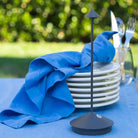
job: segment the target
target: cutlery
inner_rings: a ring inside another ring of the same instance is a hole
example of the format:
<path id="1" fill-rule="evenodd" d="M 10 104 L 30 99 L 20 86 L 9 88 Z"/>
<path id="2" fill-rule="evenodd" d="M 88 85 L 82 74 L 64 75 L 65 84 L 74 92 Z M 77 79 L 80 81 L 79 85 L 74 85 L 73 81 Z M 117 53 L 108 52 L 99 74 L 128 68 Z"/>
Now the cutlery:
<path id="1" fill-rule="evenodd" d="M 125 27 L 124 23 L 122 19 L 118 17 L 116 17 L 117 24 L 118 28 L 118 32 L 120 40 L 120 47 L 122 47 L 122 39 L 125 33 Z"/>
<path id="2" fill-rule="evenodd" d="M 123 60 L 122 62 L 123 58 L 122 55 L 123 57 L 122 43 L 122 37 L 124 36 L 125 32 L 125 26 L 121 18 L 117 17 L 116 18 L 117 24 L 119 37 L 120 41 L 120 45 L 118 49 L 119 55 L 118 53 L 120 65 L 121 79 L 121 81 L 124 82 L 125 80 L 124 64 Z"/>
<path id="3" fill-rule="evenodd" d="M 129 48 L 130 41 L 132 38 L 134 34 L 135 29 L 136 19 L 132 17 L 130 17 L 128 21 L 128 23 L 126 31 L 126 38 L 124 46 L 124 50 L 123 51 L 121 64 L 120 69 L 121 67 L 121 78 L 122 82 L 125 82 L 125 71 L 124 66 L 126 58 L 127 52 L 129 51 L 128 55 L 129 53 L 130 55 L 132 67 L 133 72 L 134 72 L 134 68 L 133 57 L 131 50 L 130 46 Z"/>
<path id="4" fill-rule="evenodd" d="M 111 25 L 112 31 L 114 31 L 118 32 L 118 28 L 116 19 L 114 14 L 111 10 L 110 12 L 111 18 Z M 114 46 L 115 48 L 119 48 L 120 44 L 119 34 L 117 33 L 113 35 L 113 40 Z"/>
<path id="5" fill-rule="evenodd" d="M 134 34 L 136 22 L 136 18 L 130 17 L 128 21 L 128 25 L 126 31 L 126 38 L 125 42 L 124 47 L 127 47 L 125 48 L 129 47 L 130 40 L 131 40 Z"/>
<path id="6" fill-rule="evenodd" d="M 117 33 L 113 35 L 113 43 L 116 50 L 115 59 L 116 62 L 119 63 L 120 63 L 120 41 L 119 34 Z M 118 32 L 118 28 L 116 19 L 114 14 L 111 10 L 110 12 L 111 18 L 111 25 L 112 31 L 114 31 Z"/>

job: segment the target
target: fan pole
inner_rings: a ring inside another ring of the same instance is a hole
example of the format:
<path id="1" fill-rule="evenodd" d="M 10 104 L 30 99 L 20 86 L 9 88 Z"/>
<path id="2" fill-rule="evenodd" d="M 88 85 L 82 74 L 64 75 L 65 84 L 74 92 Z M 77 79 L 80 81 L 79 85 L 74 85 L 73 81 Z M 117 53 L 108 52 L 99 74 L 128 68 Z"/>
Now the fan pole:
<path id="1" fill-rule="evenodd" d="M 91 112 L 93 112 L 93 18 L 91 18 Z"/>
<path id="2" fill-rule="evenodd" d="M 79 134 L 86 135 L 99 135 L 107 133 L 111 131 L 113 123 L 113 121 L 109 119 L 97 114 L 93 112 L 93 19 L 99 16 L 97 13 L 92 10 L 87 14 L 87 17 L 91 18 L 91 112 L 88 113 L 71 121 L 70 123 L 72 127 L 72 130 L 77 133 Z"/>
<path id="3" fill-rule="evenodd" d="M 91 18 L 91 112 L 93 112 L 93 22 L 94 18 L 98 17 L 99 16 L 96 12 L 95 13 L 92 9 L 86 16 L 90 18 Z"/>

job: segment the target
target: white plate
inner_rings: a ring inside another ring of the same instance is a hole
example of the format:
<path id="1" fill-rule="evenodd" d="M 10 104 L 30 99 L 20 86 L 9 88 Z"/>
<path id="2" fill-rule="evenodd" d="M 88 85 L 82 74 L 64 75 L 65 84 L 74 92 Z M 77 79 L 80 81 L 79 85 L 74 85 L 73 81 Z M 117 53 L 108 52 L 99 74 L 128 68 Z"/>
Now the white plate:
<path id="1" fill-rule="evenodd" d="M 108 100 L 113 99 L 119 96 L 119 92 L 116 93 L 112 95 L 100 98 L 93 98 L 93 102 L 97 102 L 104 101 Z M 73 98 L 73 100 L 76 104 L 79 103 L 90 103 L 91 101 L 90 97 L 88 100 L 88 98 L 86 99 L 80 99 L 76 98 L 78 99 Z"/>
<path id="2" fill-rule="evenodd" d="M 119 92 L 120 87 L 119 87 L 116 89 L 112 90 L 108 92 L 101 92 L 97 93 L 99 92 L 93 93 L 93 97 L 99 97 L 111 95 L 115 93 Z M 90 98 L 91 96 L 90 92 L 89 94 L 85 93 L 71 93 L 72 97 L 75 98 L 75 97 L 80 98 Z"/>
<path id="3" fill-rule="evenodd" d="M 112 73 L 105 75 L 107 76 L 101 76 L 93 77 L 93 80 L 96 81 L 108 79 L 111 79 L 115 77 L 120 76 L 120 70 L 119 70 L 115 72 L 112 72 Z"/>
<path id="4" fill-rule="evenodd" d="M 97 92 L 102 91 L 113 89 L 118 87 L 120 83 L 117 83 L 109 86 L 101 87 L 93 88 L 93 92 Z M 87 93 L 92 91 L 91 90 L 90 88 L 73 88 L 69 87 L 69 90 L 72 92 L 78 92 L 79 93 L 84 92 L 82 93 L 87 92 Z"/>
<path id="5" fill-rule="evenodd" d="M 119 82 L 121 77 L 119 76 L 116 77 L 110 80 L 108 79 L 107 81 L 103 81 L 102 83 L 102 81 L 96 82 L 93 83 L 93 86 L 99 86 L 112 84 L 118 82 Z M 68 86 L 77 87 L 91 87 L 91 83 L 90 82 L 84 83 L 75 82 L 73 83 L 67 82 Z"/>
<path id="6" fill-rule="evenodd" d="M 94 108 L 99 107 L 110 105 L 118 101 L 119 99 L 119 95 L 118 97 L 109 101 L 107 101 L 100 103 L 94 103 L 93 106 Z M 75 104 L 75 107 L 78 108 L 90 108 L 92 106 L 89 104 Z"/>
<path id="7" fill-rule="evenodd" d="M 93 75 L 99 75 L 109 73 L 114 71 L 119 70 L 120 66 L 119 64 L 115 62 L 105 63 L 98 62 L 94 62 L 93 65 Z M 76 73 L 72 76 L 90 76 L 91 75 L 90 72 L 84 72 L 86 73 L 82 72 L 80 73 Z"/>
<path id="8" fill-rule="evenodd" d="M 108 74 L 104 76 L 101 76 L 93 77 L 93 80 L 96 81 L 102 80 L 109 79 L 116 77 L 116 76 L 120 76 L 120 70 L 119 70 L 115 72 L 112 72 L 112 74 Z M 81 78 L 77 77 L 77 78 L 72 76 L 72 77 L 66 79 L 68 83 L 69 82 L 90 82 L 91 81 L 91 77 L 79 77 Z"/>

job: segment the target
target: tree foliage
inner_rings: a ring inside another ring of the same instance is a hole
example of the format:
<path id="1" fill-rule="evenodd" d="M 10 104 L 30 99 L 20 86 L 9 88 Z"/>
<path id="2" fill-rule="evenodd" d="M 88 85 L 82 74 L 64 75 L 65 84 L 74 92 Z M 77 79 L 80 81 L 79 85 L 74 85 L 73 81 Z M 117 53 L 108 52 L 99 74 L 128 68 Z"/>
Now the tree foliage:
<path id="1" fill-rule="evenodd" d="M 69 41 L 76 42 L 81 41 L 86 42 L 90 40 L 90 20 L 84 16 L 92 9 L 97 12 L 101 16 L 94 20 L 94 38 L 100 33 L 106 30 L 111 30 L 110 11 L 111 9 L 116 16 L 121 18 L 126 24 L 129 16 L 134 16 L 138 18 L 138 4 L 137 0 L 105 0 L 107 1 L 101 0 L 45 0 L 1 0 L 0 3 L 0 40 L 3 41 L 39 41 L 43 40 L 48 41 Z M 138 37 L 138 33 L 136 32 L 134 37 L 133 42 L 136 42 Z M 135 29 L 138 30 L 138 24 Z"/>

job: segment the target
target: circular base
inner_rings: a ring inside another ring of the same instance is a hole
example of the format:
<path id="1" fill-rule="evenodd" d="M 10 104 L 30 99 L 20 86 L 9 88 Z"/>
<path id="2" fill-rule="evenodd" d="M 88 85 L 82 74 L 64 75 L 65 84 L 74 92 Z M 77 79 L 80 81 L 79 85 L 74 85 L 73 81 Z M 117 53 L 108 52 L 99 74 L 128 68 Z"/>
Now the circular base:
<path id="1" fill-rule="evenodd" d="M 96 129 L 98 130 L 94 129 L 95 130 L 91 129 L 87 130 L 89 129 L 81 129 L 74 127 L 72 127 L 72 130 L 77 133 L 83 135 L 100 135 L 105 134 L 111 131 L 112 127 L 107 128 L 103 129 Z"/>
<path id="2" fill-rule="evenodd" d="M 95 113 L 91 113 L 91 112 L 78 118 L 71 121 L 70 123 L 72 127 L 72 130 L 77 133 L 79 134 L 86 135 L 99 135 L 107 133 L 111 131 L 113 123 L 113 121 L 97 114 Z"/>

